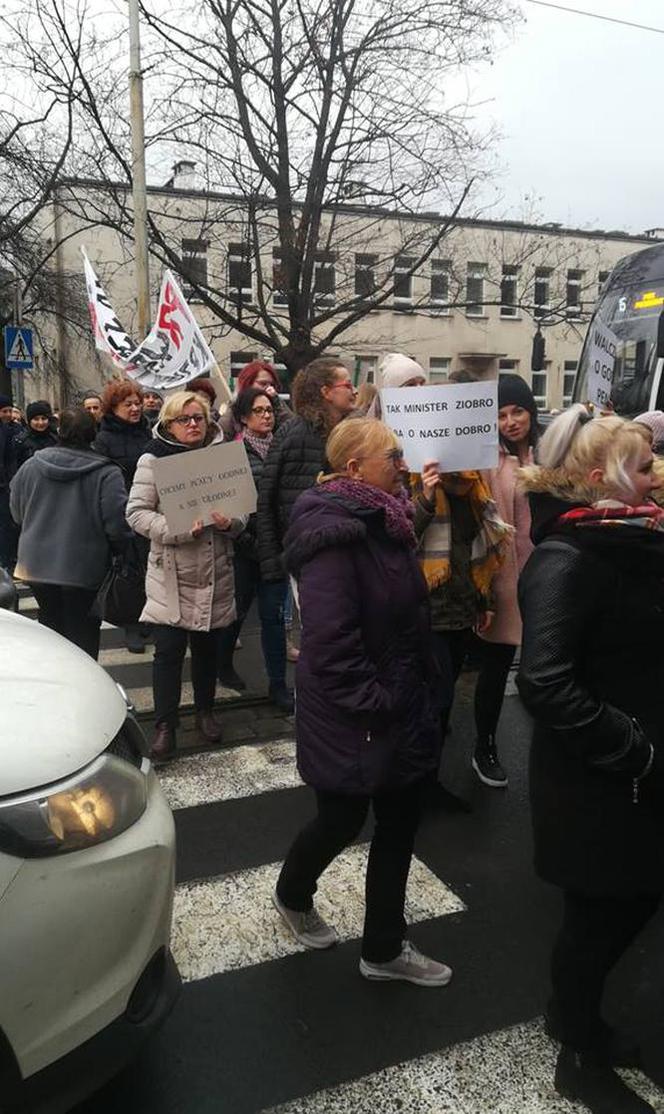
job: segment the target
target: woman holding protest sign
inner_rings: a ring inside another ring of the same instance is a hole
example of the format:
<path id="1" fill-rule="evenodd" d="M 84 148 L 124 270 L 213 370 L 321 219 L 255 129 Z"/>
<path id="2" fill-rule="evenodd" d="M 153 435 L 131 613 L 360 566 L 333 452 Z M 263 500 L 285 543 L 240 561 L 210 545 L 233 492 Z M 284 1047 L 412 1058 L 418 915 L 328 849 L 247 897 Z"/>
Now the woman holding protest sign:
<path id="1" fill-rule="evenodd" d="M 217 632 L 235 620 L 233 541 L 244 529 L 246 520 L 232 520 L 213 512 L 211 526 L 196 519 L 187 533 L 172 534 L 160 505 L 154 462 L 165 457 L 188 454 L 224 440 L 218 426 L 212 421 L 205 398 L 193 392 L 183 391 L 172 394 L 164 405 L 149 451 L 139 459 L 127 506 L 127 518 L 134 531 L 150 540 L 146 590 L 147 602 L 141 620 L 154 624 L 155 653 L 153 675 L 156 733 L 151 752 L 155 759 L 164 760 L 174 756 L 184 657 L 189 643 L 197 728 L 203 742 L 219 742 L 222 732 L 213 712 L 217 667 Z"/>
<path id="2" fill-rule="evenodd" d="M 236 621 L 220 633 L 218 646 L 219 658 L 219 680 L 230 687 L 244 686 L 244 682 L 236 674 L 233 665 L 233 652 L 238 635 L 254 598 L 257 597 L 261 631 L 262 648 L 270 686 L 270 699 L 281 709 L 290 714 L 293 710 L 293 696 L 286 684 L 286 639 L 284 621 L 284 607 L 287 591 L 287 579 L 268 581 L 261 576 L 256 539 L 256 515 L 251 515 L 246 528 L 235 542 Z M 272 399 L 259 388 L 250 387 L 239 394 L 232 407 L 233 418 L 242 431 L 240 436 L 244 443 L 255 483 L 258 490 L 268 451 L 272 442 L 275 419 Z"/>

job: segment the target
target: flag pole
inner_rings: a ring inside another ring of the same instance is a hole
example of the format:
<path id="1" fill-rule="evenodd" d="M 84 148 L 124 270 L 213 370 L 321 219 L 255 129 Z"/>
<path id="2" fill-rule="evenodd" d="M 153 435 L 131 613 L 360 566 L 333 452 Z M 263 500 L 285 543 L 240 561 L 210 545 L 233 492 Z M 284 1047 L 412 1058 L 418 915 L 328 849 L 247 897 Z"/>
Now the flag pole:
<path id="1" fill-rule="evenodd" d="M 132 146 L 132 191 L 134 215 L 135 268 L 137 303 L 138 344 L 142 342 L 149 332 L 151 321 L 147 224 L 147 206 L 145 153 L 143 91 L 143 78 L 141 69 L 140 46 L 139 0 L 129 0 L 129 32 L 130 52 L 129 75 L 130 112 Z"/>

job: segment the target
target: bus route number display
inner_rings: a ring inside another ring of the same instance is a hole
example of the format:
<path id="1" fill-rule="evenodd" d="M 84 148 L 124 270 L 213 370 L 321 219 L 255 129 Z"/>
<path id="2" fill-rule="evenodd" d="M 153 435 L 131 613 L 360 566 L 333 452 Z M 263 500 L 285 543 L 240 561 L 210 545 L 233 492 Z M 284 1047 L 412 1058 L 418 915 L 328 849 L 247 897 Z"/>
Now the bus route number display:
<path id="1" fill-rule="evenodd" d="M 610 402 L 616 352 L 618 340 L 615 334 L 605 325 L 599 321 L 591 322 L 591 334 L 587 381 L 588 401 L 599 407 L 604 407 Z"/>

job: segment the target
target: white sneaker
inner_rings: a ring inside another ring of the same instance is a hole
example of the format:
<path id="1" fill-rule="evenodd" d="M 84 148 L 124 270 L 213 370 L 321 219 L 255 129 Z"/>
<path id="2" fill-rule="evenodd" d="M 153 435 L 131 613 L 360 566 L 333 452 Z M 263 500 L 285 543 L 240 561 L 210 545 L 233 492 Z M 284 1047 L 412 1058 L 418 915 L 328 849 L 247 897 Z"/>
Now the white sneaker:
<path id="1" fill-rule="evenodd" d="M 322 919 L 313 906 L 310 911 L 304 912 L 292 910 L 282 904 L 275 890 L 272 895 L 273 904 L 292 933 L 298 941 L 306 947 L 312 949 L 326 949 L 336 944 L 339 939 L 337 932 Z"/>
<path id="2" fill-rule="evenodd" d="M 362 958 L 359 965 L 360 972 L 366 979 L 382 981 L 395 980 L 405 981 L 422 986 L 445 986 L 450 982 L 452 975 L 451 968 L 420 953 L 408 940 L 403 942 L 401 954 L 391 961 L 384 963 L 370 963 Z"/>

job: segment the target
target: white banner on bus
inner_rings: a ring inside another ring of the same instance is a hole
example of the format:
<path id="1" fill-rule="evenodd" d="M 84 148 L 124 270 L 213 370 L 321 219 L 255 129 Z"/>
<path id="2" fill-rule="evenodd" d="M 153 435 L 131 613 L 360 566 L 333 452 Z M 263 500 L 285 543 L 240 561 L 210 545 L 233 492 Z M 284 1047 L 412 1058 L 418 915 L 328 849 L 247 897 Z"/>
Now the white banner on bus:
<path id="1" fill-rule="evenodd" d="M 383 419 L 399 438 L 403 447 L 406 464 L 410 471 L 420 473 L 425 463 L 436 461 L 443 472 L 495 468 L 498 462 L 497 383 L 493 380 L 463 384 L 448 384 L 424 387 L 382 389 L 380 393 Z"/>
<path id="2" fill-rule="evenodd" d="M 210 372 L 215 365 L 215 359 L 172 273 L 167 270 L 164 275 L 155 322 L 146 338 L 130 356 L 125 369 L 127 374 L 146 389 L 171 390 L 182 387 L 190 380 Z"/>
<path id="3" fill-rule="evenodd" d="M 591 332 L 588 353 L 587 400 L 596 406 L 605 407 L 610 401 L 614 367 L 618 338 L 608 327 L 598 320 L 591 322 L 590 328 Z"/>
<path id="4" fill-rule="evenodd" d="M 83 256 L 85 277 L 91 322 L 96 348 L 110 357 L 119 369 L 124 370 L 128 360 L 136 346 L 121 325 L 83 247 L 80 250 Z"/>

